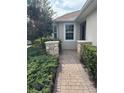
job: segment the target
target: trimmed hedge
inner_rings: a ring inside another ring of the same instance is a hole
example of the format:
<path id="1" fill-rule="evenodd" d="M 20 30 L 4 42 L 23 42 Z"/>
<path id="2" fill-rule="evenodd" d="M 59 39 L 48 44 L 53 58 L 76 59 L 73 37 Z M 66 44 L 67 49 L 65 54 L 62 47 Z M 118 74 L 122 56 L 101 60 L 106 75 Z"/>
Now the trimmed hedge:
<path id="1" fill-rule="evenodd" d="M 96 46 L 92 46 L 91 44 L 85 44 L 81 46 L 81 60 L 86 68 L 87 68 L 89 74 L 91 79 L 94 81 L 96 87 L 97 79 L 97 50 Z"/>

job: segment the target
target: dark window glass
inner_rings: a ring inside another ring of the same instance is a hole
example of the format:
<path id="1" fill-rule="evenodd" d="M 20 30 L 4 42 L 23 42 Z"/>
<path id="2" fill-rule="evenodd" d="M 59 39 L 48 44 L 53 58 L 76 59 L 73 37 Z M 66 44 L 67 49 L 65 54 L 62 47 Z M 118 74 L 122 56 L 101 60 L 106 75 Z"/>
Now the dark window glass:
<path id="1" fill-rule="evenodd" d="M 54 30 L 53 35 L 54 33 L 54 38 L 57 38 L 57 28 L 58 27 L 54 26 Z"/>
<path id="2" fill-rule="evenodd" d="M 57 33 L 54 33 L 54 38 L 57 38 Z"/>
<path id="3" fill-rule="evenodd" d="M 73 33 L 66 33 L 66 40 L 72 40 L 73 38 Z"/>
<path id="4" fill-rule="evenodd" d="M 66 36 L 66 40 L 73 40 L 74 38 L 74 25 L 72 23 L 71 25 L 67 25 L 65 26 Z"/>
<path id="5" fill-rule="evenodd" d="M 57 28 L 58 27 L 54 26 L 54 32 L 57 32 Z"/>

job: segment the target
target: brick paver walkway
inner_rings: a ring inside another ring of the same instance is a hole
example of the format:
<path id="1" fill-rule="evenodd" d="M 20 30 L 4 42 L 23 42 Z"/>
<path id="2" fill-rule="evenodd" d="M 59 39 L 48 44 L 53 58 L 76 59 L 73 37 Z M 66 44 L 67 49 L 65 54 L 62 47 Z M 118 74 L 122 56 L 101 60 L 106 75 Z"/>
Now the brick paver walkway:
<path id="1" fill-rule="evenodd" d="M 82 64 L 80 64 L 79 59 L 77 56 L 77 55 L 76 51 L 68 50 L 64 50 L 61 56 L 60 57 L 60 65 L 59 70 L 57 74 L 57 77 L 55 86 L 54 93 L 96 93 L 96 88 L 94 88 L 92 83 L 89 79 L 88 75 L 87 74 L 82 66 Z"/>

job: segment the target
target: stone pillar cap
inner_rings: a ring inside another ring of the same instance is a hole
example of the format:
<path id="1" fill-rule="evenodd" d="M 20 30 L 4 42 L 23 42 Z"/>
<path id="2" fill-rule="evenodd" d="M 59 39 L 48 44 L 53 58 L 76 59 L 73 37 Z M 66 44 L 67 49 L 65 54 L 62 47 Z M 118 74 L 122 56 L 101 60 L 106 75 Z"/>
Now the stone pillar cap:
<path id="1" fill-rule="evenodd" d="M 59 43 L 59 41 L 49 41 L 45 42 L 46 44 L 49 43 Z"/>
<path id="2" fill-rule="evenodd" d="M 78 43 L 88 42 L 92 42 L 91 41 L 85 40 L 77 40 Z"/>

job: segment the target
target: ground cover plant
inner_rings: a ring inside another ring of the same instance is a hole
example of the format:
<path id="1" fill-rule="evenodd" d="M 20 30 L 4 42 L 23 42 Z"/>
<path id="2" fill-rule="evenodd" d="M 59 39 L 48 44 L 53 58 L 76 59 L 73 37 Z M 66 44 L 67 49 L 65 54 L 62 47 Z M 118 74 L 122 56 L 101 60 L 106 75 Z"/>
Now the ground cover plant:
<path id="1" fill-rule="evenodd" d="M 56 74 L 57 68 L 59 63 L 58 62 L 58 58 L 54 56 L 49 55 L 45 53 L 41 53 L 40 48 L 36 48 L 36 47 L 34 48 L 30 47 L 32 48 L 28 48 L 28 52 L 27 67 L 27 93 L 52 93 L 53 85 L 54 85 L 54 81 Z"/>

